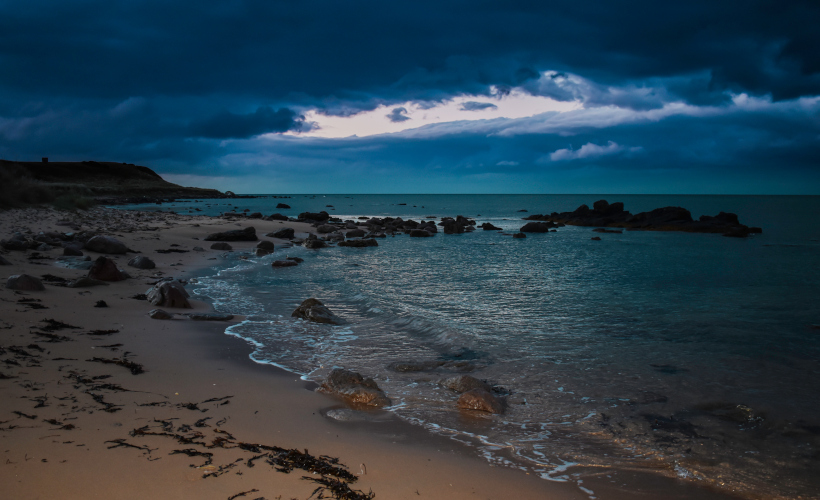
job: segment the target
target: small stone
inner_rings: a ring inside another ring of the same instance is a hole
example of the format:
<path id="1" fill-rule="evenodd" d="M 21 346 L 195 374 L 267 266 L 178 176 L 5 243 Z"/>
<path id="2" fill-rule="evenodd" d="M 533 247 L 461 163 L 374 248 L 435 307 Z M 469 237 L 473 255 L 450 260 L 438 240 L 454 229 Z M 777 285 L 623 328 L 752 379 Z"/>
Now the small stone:
<path id="1" fill-rule="evenodd" d="M 457 401 L 457 407 L 464 409 L 475 410 L 498 414 L 503 412 L 503 405 L 490 393 L 486 389 L 476 388 L 463 393 Z"/>
<path id="2" fill-rule="evenodd" d="M 459 393 L 463 393 L 474 389 L 479 388 L 489 392 L 491 388 L 488 384 L 474 377 L 467 375 L 461 375 L 453 377 L 441 381 L 441 385 L 449 389 Z"/>
<path id="3" fill-rule="evenodd" d="M 82 256 L 84 255 L 80 248 L 78 246 L 74 245 L 68 245 L 64 247 L 63 251 L 63 255 L 66 256 Z"/>
<path id="4" fill-rule="evenodd" d="M 519 239 L 526 238 L 526 234 L 519 232 L 520 233 L 513 234 L 513 238 Z"/>
<path id="5" fill-rule="evenodd" d="M 108 307 L 107 303 L 103 300 L 98 300 L 94 306 L 92 307 L 99 308 L 106 308 Z"/>
<path id="6" fill-rule="evenodd" d="M 150 269 L 154 269 L 156 266 L 154 262 L 150 258 L 143 256 L 136 256 L 128 261 L 127 265 L 136 268 L 145 270 Z"/>
<path id="7" fill-rule="evenodd" d="M 213 244 L 212 244 L 210 248 L 216 250 L 231 251 L 233 247 L 229 244 L 224 242 L 218 242 Z"/>
<path id="8" fill-rule="evenodd" d="M 173 315 L 163 310 L 159 309 L 152 309 L 148 314 L 152 319 L 165 320 L 172 319 Z"/>
<path id="9" fill-rule="evenodd" d="M 273 268 L 284 267 L 293 267 L 298 265 L 298 262 L 291 260 L 278 260 L 276 261 L 275 261 L 271 264 Z"/>

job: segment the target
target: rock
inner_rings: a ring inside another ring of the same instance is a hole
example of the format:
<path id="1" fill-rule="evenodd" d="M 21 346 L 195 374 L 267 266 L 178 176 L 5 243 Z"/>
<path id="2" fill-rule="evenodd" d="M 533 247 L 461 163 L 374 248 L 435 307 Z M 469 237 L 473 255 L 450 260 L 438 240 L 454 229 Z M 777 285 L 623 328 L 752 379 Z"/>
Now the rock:
<path id="1" fill-rule="evenodd" d="M 163 310 L 159 309 L 152 309 L 148 314 L 152 319 L 165 320 L 172 319 L 173 315 Z"/>
<path id="2" fill-rule="evenodd" d="M 254 227 L 250 226 L 243 229 L 214 233 L 208 235 L 204 241 L 257 241 L 256 231 Z"/>
<path id="3" fill-rule="evenodd" d="M 210 248 L 216 250 L 231 251 L 233 247 L 229 244 L 224 242 L 220 242 L 212 244 Z"/>
<path id="4" fill-rule="evenodd" d="M 44 243 L 43 242 L 34 249 L 40 252 L 46 252 L 51 250 L 52 246 L 48 244 Z"/>
<path id="5" fill-rule="evenodd" d="M 302 303 L 297 309 L 293 311 L 292 316 L 298 318 L 314 322 L 320 323 L 337 325 L 344 324 L 344 320 L 334 314 L 321 302 L 314 298 L 309 298 Z"/>
<path id="6" fill-rule="evenodd" d="M 0 256 L 0 265 L 11 265 L 13 264 L 2 256 Z"/>
<path id="7" fill-rule="evenodd" d="M 304 241 L 304 247 L 310 249 L 316 249 L 323 248 L 327 247 L 327 243 L 325 241 L 317 239 L 309 239 Z"/>
<path id="8" fill-rule="evenodd" d="M 101 255 L 92 265 L 89 271 L 88 276 L 89 278 L 99 280 L 112 282 L 125 280 L 127 277 L 123 272 L 119 270 L 115 262 Z"/>
<path id="9" fill-rule="evenodd" d="M 362 229 L 353 229 L 349 231 L 344 235 L 348 238 L 361 238 L 365 236 L 367 232 Z"/>
<path id="10" fill-rule="evenodd" d="M 289 209 L 292 208 L 288 205 L 284 203 L 278 203 L 276 207 L 278 209 Z"/>
<path id="11" fill-rule="evenodd" d="M 499 228 L 495 226 L 490 223 L 483 223 L 481 226 L 482 229 L 486 231 L 489 230 L 502 230 L 502 228 Z"/>
<path id="12" fill-rule="evenodd" d="M 524 232 L 521 232 L 513 234 L 513 238 L 519 239 L 522 238 L 526 238 L 526 234 L 522 233 Z"/>
<path id="13" fill-rule="evenodd" d="M 135 268 L 144 270 L 149 269 L 154 269 L 156 266 L 154 262 L 150 258 L 143 256 L 136 256 L 128 261 L 127 265 Z"/>
<path id="14" fill-rule="evenodd" d="M 374 247 L 379 245 L 375 239 L 358 239 L 356 240 L 352 240 L 340 241 L 338 244 L 339 247 L 354 247 L 358 248 L 367 247 Z"/>
<path id="15" fill-rule="evenodd" d="M 490 386 L 484 382 L 474 377 L 467 375 L 460 375 L 443 380 L 439 383 L 449 389 L 459 393 L 463 393 L 475 389 L 482 389 L 488 392 L 492 389 Z"/>
<path id="16" fill-rule="evenodd" d="M 299 257 L 286 257 L 287 260 L 292 261 L 299 263 L 305 262 L 303 261 L 305 260 Z"/>
<path id="17" fill-rule="evenodd" d="M 295 232 L 293 228 L 284 228 L 272 233 L 269 233 L 265 236 L 281 239 L 293 239 L 295 235 Z"/>
<path id="18" fill-rule="evenodd" d="M 81 250 L 78 246 L 74 245 L 66 245 L 63 250 L 63 255 L 66 256 L 84 256 L 83 252 Z"/>
<path id="19" fill-rule="evenodd" d="M 556 227 L 555 223 L 549 222 L 529 222 L 520 228 L 520 232 L 524 233 L 528 232 L 535 233 L 544 233 L 549 232 L 550 229 Z"/>
<path id="20" fill-rule="evenodd" d="M 8 240 L 0 240 L 0 246 L 7 250 L 24 251 L 36 245 L 34 243 L 28 240 L 20 233 L 16 233 L 13 237 Z"/>
<path id="21" fill-rule="evenodd" d="M 234 318 L 234 315 L 230 314 L 220 313 L 186 313 L 185 316 L 192 320 L 197 321 L 228 321 Z"/>
<path id="22" fill-rule="evenodd" d="M 317 232 L 321 234 L 331 233 L 335 231 L 337 228 L 336 226 L 329 224 L 324 224 L 317 227 Z"/>
<path id="23" fill-rule="evenodd" d="M 99 235 L 91 238 L 84 244 L 86 249 L 100 253 L 111 254 L 123 254 L 127 253 L 128 249 L 125 244 L 112 237 Z"/>
<path id="24" fill-rule="evenodd" d="M 13 275 L 7 279 L 6 288 L 23 291 L 44 291 L 45 288 L 41 280 L 33 276 L 25 274 Z"/>
<path id="25" fill-rule="evenodd" d="M 328 213 L 324 211 L 320 211 L 322 212 L 316 213 L 304 212 L 299 214 L 298 220 L 302 221 L 313 222 L 322 222 L 327 221 L 330 217 Z"/>
<path id="26" fill-rule="evenodd" d="M 182 284 L 176 280 L 159 282 L 146 293 L 147 299 L 153 304 L 159 306 L 182 308 L 192 308 L 187 299 L 189 295 Z"/>
<path id="27" fill-rule="evenodd" d="M 597 237 L 592 237 L 591 240 L 596 241 L 601 241 L 601 238 L 596 236 Z"/>
<path id="28" fill-rule="evenodd" d="M 497 414 L 503 413 L 503 406 L 496 397 L 486 390 L 481 388 L 476 388 L 463 393 L 458 399 L 457 404 L 458 408 L 481 411 Z"/>
<path id="29" fill-rule="evenodd" d="M 433 235 L 434 234 L 424 229 L 414 229 L 409 232 L 409 236 L 412 237 L 432 237 Z"/>
<path id="30" fill-rule="evenodd" d="M 617 229 L 595 228 L 597 229 L 593 229 L 593 232 L 601 233 L 618 234 L 622 234 L 624 230 Z"/>
<path id="31" fill-rule="evenodd" d="M 93 307 L 98 308 L 106 308 L 108 307 L 107 303 L 103 300 L 98 300 Z"/>
<path id="32" fill-rule="evenodd" d="M 192 248 L 193 251 L 198 252 L 204 252 L 205 250 L 204 248 L 199 246 L 196 246 Z"/>
<path id="33" fill-rule="evenodd" d="M 266 218 L 266 220 L 271 221 L 288 221 L 289 219 L 288 217 L 282 214 L 277 213 L 271 215 Z"/>
<path id="34" fill-rule="evenodd" d="M 346 400 L 351 403 L 376 407 L 389 406 L 391 402 L 372 379 L 363 377 L 361 374 L 343 369 L 333 369 L 327 376 L 318 389 L 318 391 L 342 397 Z"/>
<path id="35" fill-rule="evenodd" d="M 260 219 L 263 218 L 263 214 L 259 212 L 255 212 L 248 215 L 248 218 L 256 219 Z"/>
<path id="36" fill-rule="evenodd" d="M 272 263 L 271 266 L 275 268 L 282 267 L 293 267 L 298 265 L 298 262 L 291 260 L 277 260 Z"/>
<path id="37" fill-rule="evenodd" d="M 105 281 L 100 280 L 87 277 L 81 277 L 71 281 L 67 286 L 71 288 L 86 288 L 96 286 L 107 286 L 110 284 Z"/>
<path id="38" fill-rule="evenodd" d="M 270 253 L 274 251 L 274 245 L 272 242 L 268 241 L 260 241 L 256 246 L 257 249 L 261 249 L 266 251 Z"/>

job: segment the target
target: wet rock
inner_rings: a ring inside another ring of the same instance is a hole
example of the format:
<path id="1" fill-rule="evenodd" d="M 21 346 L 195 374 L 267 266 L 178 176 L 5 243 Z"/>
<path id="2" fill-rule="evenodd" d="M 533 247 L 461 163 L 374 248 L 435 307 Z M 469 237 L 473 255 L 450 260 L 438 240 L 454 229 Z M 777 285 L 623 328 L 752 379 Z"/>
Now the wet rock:
<path id="1" fill-rule="evenodd" d="M 218 313 L 186 313 L 185 316 L 192 320 L 197 321 L 228 321 L 234 318 L 234 315 L 230 314 Z"/>
<path id="2" fill-rule="evenodd" d="M 205 241 L 257 241 L 256 231 L 254 227 L 250 226 L 243 229 L 214 233 L 208 235 L 205 239 Z"/>
<path id="3" fill-rule="evenodd" d="M 592 230 L 594 231 L 593 232 L 601 233 L 618 234 L 622 234 L 624 230 L 616 229 L 596 228 Z"/>
<path id="4" fill-rule="evenodd" d="M 37 244 L 27 239 L 20 233 L 15 233 L 11 239 L 5 240 L 0 240 L 0 246 L 7 250 L 24 251 L 34 247 Z"/>
<path id="5" fill-rule="evenodd" d="M 266 220 L 271 221 L 288 221 L 289 219 L 288 217 L 282 214 L 277 213 L 269 216 L 265 218 Z"/>
<path id="6" fill-rule="evenodd" d="M 96 286 L 107 286 L 110 284 L 105 281 L 100 280 L 87 277 L 81 277 L 71 281 L 67 286 L 71 288 L 86 288 Z"/>
<path id="7" fill-rule="evenodd" d="M 103 300 L 98 300 L 93 307 L 98 308 L 106 308 L 108 307 L 107 303 Z"/>
<path id="8" fill-rule="evenodd" d="M 0 255 L 0 265 L 12 265 L 12 263 Z"/>
<path id="9" fill-rule="evenodd" d="M 522 232 L 517 233 L 513 234 L 513 238 L 519 239 L 526 238 L 526 234 Z"/>
<path id="10" fill-rule="evenodd" d="M 295 235 L 295 232 L 293 228 L 284 228 L 277 231 L 270 233 L 266 234 L 267 237 L 272 237 L 280 239 L 293 239 Z"/>
<path id="11" fill-rule="evenodd" d="M 255 219 L 259 219 L 263 218 L 263 214 L 259 212 L 255 212 L 248 215 L 248 218 Z"/>
<path id="12" fill-rule="evenodd" d="M 325 234 L 334 232 L 337 228 L 336 226 L 329 224 L 324 224 L 317 227 L 317 232 L 321 234 Z"/>
<path id="13" fill-rule="evenodd" d="M 205 250 L 204 248 L 199 246 L 196 246 L 192 248 L 193 251 L 198 252 L 204 252 Z"/>
<path id="14" fill-rule="evenodd" d="M 288 205 L 284 203 L 278 203 L 276 207 L 278 209 L 289 209 L 292 208 Z"/>
<path id="15" fill-rule="evenodd" d="M 343 320 L 334 314 L 321 302 L 314 298 L 309 298 L 302 303 L 298 308 L 293 311 L 292 316 L 298 318 L 318 323 L 331 324 L 336 325 L 345 324 Z"/>
<path id="16" fill-rule="evenodd" d="M 459 398 L 457 402 L 457 406 L 462 409 L 476 410 L 495 414 L 499 414 L 503 412 L 503 406 L 498 399 L 485 389 L 479 388 L 475 388 L 463 393 Z"/>
<path id="17" fill-rule="evenodd" d="M 412 237 L 432 237 L 433 235 L 434 234 L 424 229 L 414 229 L 409 232 L 409 236 Z"/>
<path id="18" fill-rule="evenodd" d="M 41 280 L 33 276 L 26 274 L 22 274 L 20 275 L 13 275 L 8 277 L 6 284 L 6 288 L 22 291 L 44 291 L 45 288 Z"/>
<path id="19" fill-rule="evenodd" d="M 377 240 L 370 238 L 372 239 L 361 239 L 341 241 L 338 244 L 339 247 L 354 247 L 358 248 L 369 247 L 374 247 L 378 246 Z"/>
<path id="20" fill-rule="evenodd" d="M 482 229 L 486 231 L 489 230 L 502 230 L 502 228 L 499 228 L 490 223 L 483 223 L 481 226 Z"/>
<path id="21" fill-rule="evenodd" d="M 187 300 L 189 295 L 182 284 L 176 280 L 159 282 L 146 293 L 147 299 L 153 304 L 159 306 L 181 308 L 193 308 Z"/>
<path id="22" fill-rule="evenodd" d="M 291 260 L 277 260 L 272 263 L 271 266 L 275 268 L 284 267 L 293 267 L 298 265 L 298 262 Z"/>
<path id="23" fill-rule="evenodd" d="M 366 235 L 366 231 L 362 229 L 353 229 L 349 231 L 344 235 L 348 238 L 362 238 Z"/>
<path id="24" fill-rule="evenodd" d="M 92 265 L 87 276 L 92 279 L 113 282 L 126 280 L 128 276 L 119 269 L 114 261 L 103 256 L 100 256 Z"/>
<path id="25" fill-rule="evenodd" d="M 304 241 L 304 247 L 310 249 L 318 249 L 327 247 L 327 243 L 325 241 L 318 239 L 309 239 Z"/>
<path id="26" fill-rule="evenodd" d="M 91 238 L 84 244 L 86 249 L 100 253 L 111 254 L 123 254 L 127 253 L 128 249 L 125 244 L 114 238 L 109 236 L 98 235 Z"/>
<path id="27" fill-rule="evenodd" d="M 334 369 L 327 376 L 318 389 L 318 391 L 342 397 L 342 398 L 351 403 L 362 405 L 377 407 L 389 406 L 391 402 L 372 379 L 363 377 L 361 374 L 343 369 Z"/>
<path id="28" fill-rule="evenodd" d="M 79 246 L 75 245 L 66 245 L 63 250 L 63 255 L 66 256 L 82 256 L 84 255 Z"/>
<path id="29" fill-rule="evenodd" d="M 439 384 L 458 393 L 464 393 L 473 389 L 482 389 L 488 392 L 491 391 L 491 386 L 484 382 L 474 377 L 467 375 L 460 375 L 442 380 Z"/>
<path id="30" fill-rule="evenodd" d="M 525 233 L 529 232 L 532 233 L 547 233 L 551 229 L 557 226 L 551 222 L 529 222 L 520 228 L 520 232 Z"/>
<path id="31" fill-rule="evenodd" d="M 292 261 L 299 263 L 305 262 L 303 261 L 305 260 L 299 257 L 286 257 L 287 260 Z"/>
<path id="32" fill-rule="evenodd" d="M 136 256 L 128 261 L 127 265 L 139 269 L 154 269 L 156 266 L 154 262 L 150 258 L 143 256 Z"/>
<path id="33" fill-rule="evenodd" d="M 173 318 L 173 315 L 163 310 L 159 309 L 152 309 L 148 314 L 152 319 L 163 320 L 168 320 Z"/>
<path id="34" fill-rule="evenodd" d="M 230 244 L 223 242 L 219 242 L 211 245 L 210 249 L 225 251 L 230 251 L 232 250 L 232 246 Z"/>
<path id="35" fill-rule="evenodd" d="M 328 221 L 330 217 L 328 213 L 324 211 L 317 213 L 305 212 L 298 214 L 298 220 L 306 222 L 323 222 Z"/>
<path id="36" fill-rule="evenodd" d="M 591 240 L 596 241 L 601 241 L 601 238 L 596 236 L 597 237 L 592 237 Z"/>

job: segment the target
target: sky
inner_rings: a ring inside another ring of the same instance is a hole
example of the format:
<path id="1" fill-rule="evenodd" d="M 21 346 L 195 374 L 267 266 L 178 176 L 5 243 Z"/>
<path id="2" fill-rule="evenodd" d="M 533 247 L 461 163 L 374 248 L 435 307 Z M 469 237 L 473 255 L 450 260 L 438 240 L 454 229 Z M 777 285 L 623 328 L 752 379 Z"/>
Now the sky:
<path id="1" fill-rule="evenodd" d="M 247 193 L 579 193 L 820 194 L 820 1 L 692 0 L 685 2 L 577 0 L 573 2 L 498 0 L 333 1 L 325 0 L 71 0 L 0 1 L 0 158 L 13 160 L 114 161 L 146 165 L 174 183 Z"/>

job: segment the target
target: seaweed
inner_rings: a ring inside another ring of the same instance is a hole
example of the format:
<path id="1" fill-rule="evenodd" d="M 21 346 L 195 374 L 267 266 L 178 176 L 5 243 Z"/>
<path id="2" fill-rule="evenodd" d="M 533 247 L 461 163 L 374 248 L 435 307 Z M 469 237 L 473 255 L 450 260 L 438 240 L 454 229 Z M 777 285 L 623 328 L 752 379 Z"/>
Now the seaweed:
<path id="1" fill-rule="evenodd" d="M 80 329 L 81 327 L 71 325 L 57 320 L 51 319 L 45 319 L 41 321 L 47 325 L 39 328 L 45 331 L 52 332 L 64 329 Z"/>
<path id="2" fill-rule="evenodd" d="M 87 335 L 110 335 L 115 333 L 119 333 L 119 330 L 113 329 L 109 330 L 94 330 L 87 332 L 84 333 Z"/>
<path id="3" fill-rule="evenodd" d="M 46 283 L 50 285 L 55 286 L 67 287 L 70 282 L 70 280 L 57 276 L 49 274 L 44 274 L 46 275 L 41 275 L 42 280 Z"/>
<path id="4" fill-rule="evenodd" d="M 133 296 L 130 298 L 137 300 L 148 300 L 147 297 L 147 295 L 143 293 L 141 293 Z"/>
<path id="5" fill-rule="evenodd" d="M 54 343 L 74 340 L 66 336 L 62 336 L 50 333 L 42 332 L 31 330 L 30 333 L 31 334 L 47 338 L 46 339 L 45 342 Z"/>
<path id="6" fill-rule="evenodd" d="M 61 430 L 72 430 L 76 428 L 73 424 L 65 424 L 55 419 L 46 419 L 43 421 L 52 425 L 59 426 Z"/>
<path id="7" fill-rule="evenodd" d="M 39 418 L 35 415 L 32 415 L 26 414 L 22 412 L 18 411 L 13 411 L 11 412 L 21 417 L 22 417 L 32 420 Z"/>
<path id="8" fill-rule="evenodd" d="M 7 375 L 2 372 L 0 372 L 0 380 L 4 380 L 16 378 L 18 377 L 11 375 Z"/>
<path id="9" fill-rule="evenodd" d="M 248 494 L 257 492 L 260 491 L 256 489 L 252 489 L 250 490 L 238 493 L 227 498 L 229 499 L 226 500 L 234 500 L 237 498 L 242 497 Z"/>
<path id="10" fill-rule="evenodd" d="M 83 392 L 91 396 L 93 400 L 99 404 L 103 405 L 103 410 L 109 413 L 113 413 L 121 410 L 123 405 L 117 405 L 105 401 L 102 395 L 93 393 L 89 390 L 83 391 Z"/>
<path id="11" fill-rule="evenodd" d="M 115 443 L 107 448 L 110 449 L 121 447 L 133 448 L 145 451 L 149 454 L 157 449 L 152 449 L 147 446 L 140 446 L 128 443 L 125 439 L 117 439 L 113 440 L 105 441 L 105 443 Z"/>
<path id="12" fill-rule="evenodd" d="M 375 494 L 371 491 L 366 494 L 360 490 L 352 490 L 346 482 L 331 478 L 324 477 L 314 478 L 316 477 L 302 476 L 303 480 L 311 481 L 319 484 L 320 486 L 314 490 L 309 498 L 315 498 L 319 499 L 326 498 L 323 493 L 328 492 L 332 495 L 330 498 L 342 500 L 369 500 L 375 498 Z"/>
<path id="13" fill-rule="evenodd" d="M 48 309 L 48 307 L 41 304 L 41 300 L 32 298 L 24 298 L 17 301 L 17 302 L 28 307 L 33 310 Z"/>
<path id="14" fill-rule="evenodd" d="M 188 253 L 189 251 L 190 250 L 174 249 L 157 249 L 156 252 L 159 253 L 163 254 L 176 253 Z"/>
<path id="15" fill-rule="evenodd" d="M 111 359 L 95 357 L 85 361 L 93 362 L 97 362 L 107 364 L 113 364 L 124 367 L 129 369 L 134 376 L 145 372 L 142 365 L 129 361 L 124 358 L 117 358 Z"/>
<path id="16" fill-rule="evenodd" d="M 194 425 L 196 427 L 211 427 L 205 423 L 208 420 L 213 418 L 211 417 L 206 417 L 196 421 L 198 422 L 196 422 Z"/>
<path id="17" fill-rule="evenodd" d="M 120 347 L 124 346 L 123 345 L 122 343 L 117 343 L 119 344 L 114 344 L 97 346 L 95 347 L 111 349 L 115 351 Z"/>
<path id="18" fill-rule="evenodd" d="M 206 452 L 202 452 L 192 448 L 180 450 L 174 450 L 168 455 L 180 454 L 184 454 L 190 457 L 195 457 L 200 456 L 206 458 L 206 462 L 199 466 L 190 465 L 195 468 L 200 468 L 209 465 L 213 462 L 213 453 Z"/>

